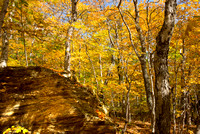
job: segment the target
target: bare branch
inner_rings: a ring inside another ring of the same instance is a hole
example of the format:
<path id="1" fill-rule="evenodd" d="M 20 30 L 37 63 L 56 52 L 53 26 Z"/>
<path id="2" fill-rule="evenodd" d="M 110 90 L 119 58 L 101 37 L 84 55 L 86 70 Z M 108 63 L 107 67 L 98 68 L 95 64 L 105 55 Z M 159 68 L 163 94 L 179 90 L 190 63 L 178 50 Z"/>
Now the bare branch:
<path id="1" fill-rule="evenodd" d="M 112 37 L 110 31 L 110 24 L 107 20 L 108 28 L 108 32 L 110 41 L 113 47 L 114 47 L 114 43 L 112 39 Z"/>
<path id="2" fill-rule="evenodd" d="M 123 0 L 120 0 L 118 5 L 117 8 L 119 9 L 121 5 L 122 1 Z"/>
<path id="3" fill-rule="evenodd" d="M 131 42 L 131 44 L 138 58 L 140 59 L 140 56 L 133 42 L 132 38 L 132 34 L 130 29 L 124 18 L 124 17 L 119 7 L 118 8 L 119 12 L 124 23 L 127 29 L 129 34 L 129 38 Z"/>

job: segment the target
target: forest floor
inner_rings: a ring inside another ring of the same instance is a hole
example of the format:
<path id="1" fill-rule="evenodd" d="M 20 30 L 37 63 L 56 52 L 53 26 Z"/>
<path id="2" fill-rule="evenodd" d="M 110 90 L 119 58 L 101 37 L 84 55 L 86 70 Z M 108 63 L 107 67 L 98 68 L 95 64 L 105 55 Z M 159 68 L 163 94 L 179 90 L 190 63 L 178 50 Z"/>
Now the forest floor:
<path id="1" fill-rule="evenodd" d="M 151 124 L 148 122 L 143 122 L 139 120 L 135 121 L 132 121 L 132 122 L 128 124 L 127 129 L 127 134 L 149 134 L 151 133 L 151 129 L 150 128 Z M 122 121 L 118 120 L 117 122 L 119 125 L 120 130 L 122 130 L 124 127 L 124 121 Z"/>
<path id="2" fill-rule="evenodd" d="M 39 129 L 40 126 L 44 126 L 50 123 L 56 131 L 56 128 L 61 128 L 76 126 L 78 127 L 82 125 L 81 122 L 82 120 L 86 120 L 82 113 L 86 113 L 92 116 L 97 117 L 97 113 L 95 111 L 100 105 L 96 98 L 93 94 L 91 89 L 85 87 L 76 81 L 71 80 L 67 80 L 53 71 L 51 70 L 39 67 L 28 67 L 30 68 L 18 67 L 14 68 L 10 67 L 5 70 L 0 71 L 0 115 L 6 115 L 6 117 L 0 116 L 0 128 L 9 126 L 16 123 L 20 119 L 21 122 L 25 122 L 27 128 L 34 124 L 31 128 Z M 127 130 L 127 134 L 151 134 L 151 128 L 150 130 L 151 123 L 134 118 L 132 122 L 128 124 Z M 96 124 L 90 124 L 84 128 L 86 132 L 94 130 L 96 134 L 98 134 L 97 127 L 100 133 L 104 132 L 109 129 L 112 133 L 112 124 L 107 123 L 102 125 Z M 124 121 L 117 119 L 116 122 L 118 125 L 118 130 L 117 134 L 120 134 L 124 127 Z M 184 130 L 184 134 L 192 134 L 195 129 L 195 126 L 190 126 L 188 131 Z M 7 110 L 8 106 L 13 106 L 13 110 Z M 91 119 L 94 123 L 102 119 L 95 119 Z M 74 109 L 72 114 L 70 114 L 70 110 L 65 109 Z M 13 112 L 13 116 L 9 114 Z M 52 117 L 49 116 L 51 112 Z M 96 126 L 97 128 L 92 127 Z"/>
<path id="3" fill-rule="evenodd" d="M 127 129 L 126 134 L 151 134 L 151 124 L 150 122 L 146 122 L 145 120 L 145 122 L 140 120 L 134 120 L 136 121 L 131 121 L 133 122 L 129 123 Z M 188 130 L 187 131 L 187 126 L 185 126 L 183 133 L 184 134 L 194 134 L 194 133 L 196 126 L 197 125 L 190 125 L 192 126 L 188 126 Z M 119 133 L 123 130 L 125 122 L 124 124 L 124 121 L 118 120 L 116 122 L 119 126 L 119 130 L 121 130 L 117 133 L 120 134 L 122 133 Z M 170 133 L 172 134 L 173 132 L 173 126 L 172 124 Z M 178 134 L 178 126 L 176 132 Z"/>

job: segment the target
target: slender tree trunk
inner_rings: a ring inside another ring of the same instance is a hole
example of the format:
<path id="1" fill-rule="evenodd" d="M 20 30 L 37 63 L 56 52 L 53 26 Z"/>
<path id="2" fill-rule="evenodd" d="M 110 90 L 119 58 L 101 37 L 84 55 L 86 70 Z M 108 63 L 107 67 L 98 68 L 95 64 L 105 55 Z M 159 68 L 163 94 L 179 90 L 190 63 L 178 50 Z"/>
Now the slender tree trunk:
<path id="1" fill-rule="evenodd" d="M 175 22 L 176 8 L 176 0 L 166 0 L 165 5 L 165 9 L 164 22 L 162 27 L 156 39 L 156 44 L 157 42 L 156 48 L 156 52 L 154 58 L 155 81 L 155 92 L 156 120 L 156 129 L 155 133 L 158 134 L 169 134 L 170 132 L 171 119 L 170 110 L 170 87 L 169 83 L 168 62 L 168 58 L 169 46 L 170 42 L 174 29 Z"/>
<path id="2" fill-rule="evenodd" d="M 34 38 L 31 44 L 31 48 L 30 57 L 30 64 L 33 65 L 33 59 L 32 59 L 34 54 L 33 51 L 33 47 L 35 40 L 35 38 Z"/>
<path id="3" fill-rule="evenodd" d="M 198 96 L 198 91 L 199 93 L 198 89 L 199 89 L 196 85 L 195 94 L 195 111 L 196 109 L 195 114 L 196 114 L 195 125 L 196 125 L 195 134 L 199 134 L 200 132 L 200 103 L 199 102 L 200 98 Z"/>
<path id="4" fill-rule="evenodd" d="M 9 0 L 4 0 L 3 3 L 2 9 L 0 13 L 0 36 L 1 34 L 1 29 L 3 25 L 5 16 L 7 12 L 7 9 L 9 4 Z"/>
<path id="5" fill-rule="evenodd" d="M 103 72 L 101 58 L 101 54 L 99 54 L 99 65 L 100 73 L 101 83 L 99 86 L 100 90 L 100 92 L 99 96 L 101 99 L 103 103 L 105 103 L 104 98 L 105 100 L 105 97 L 103 89 L 101 86 L 102 83 L 103 84 L 104 83 L 103 80 Z"/>
<path id="6" fill-rule="evenodd" d="M 127 68 L 128 64 L 128 60 L 125 62 L 127 63 L 125 67 L 125 72 L 126 82 L 128 85 L 126 87 L 127 91 L 126 98 L 126 112 L 124 129 L 123 128 L 122 134 L 124 134 L 126 132 L 128 123 L 130 123 L 130 107 L 129 96 L 131 88 L 131 81 L 128 76 L 128 69 Z"/>
<path id="7" fill-rule="evenodd" d="M 125 115 L 126 111 L 126 97 L 125 90 L 123 90 L 121 103 L 121 107 L 122 113 L 121 118 L 124 117 L 125 117 L 126 113 Z"/>
<path id="8" fill-rule="evenodd" d="M 0 67 L 2 68 L 7 66 L 8 56 L 9 41 L 8 35 L 6 29 L 2 35 L 2 49 L 0 50 L 2 50 L 0 62 Z"/>
<path id="9" fill-rule="evenodd" d="M 111 63 L 109 68 L 107 72 L 106 79 L 104 81 L 104 85 L 107 85 L 108 83 L 108 76 L 109 78 L 112 73 L 111 71 L 112 69 L 115 65 L 115 58 L 113 54 L 111 57 Z M 112 48 L 114 48 L 114 42 L 111 35 L 110 30 L 110 26 L 109 22 L 107 22 L 108 26 L 108 33 L 111 45 Z"/>
<path id="10" fill-rule="evenodd" d="M 95 68 L 89 54 L 87 47 L 87 45 L 85 45 L 86 51 L 86 53 L 91 64 L 93 73 L 94 76 L 97 89 L 96 91 L 97 97 L 99 92 L 99 87 L 96 73 Z"/>
<path id="11" fill-rule="evenodd" d="M 151 37 L 152 39 L 151 34 L 150 24 L 149 11 L 149 0 L 147 4 L 146 11 L 147 16 L 146 18 L 148 29 L 147 39 L 148 45 L 148 57 L 147 55 L 148 60 L 149 74 L 151 86 L 152 103 L 152 111 L 150 111 L 151 113 L 151 124 L 152 134 L 156 133 L 155 132 L 156 117 L 155 110 L 155 95 L 154 91 L 153 76 L 153 72 L 152 74 L 153 68 L 152 70 L 153 66 L 152 53 L 151 46 L 152 42 Z"/>
<path id="12" fill-rule="evenodd" d="M 187 91 L 186 87 L 185 72 L 185 64 L 186 60 L 185 49 L 185 39 L 182 39 L 182 43 L 183 43 L 182 47 L 182 51 L 181 56 L 182 54 L 182 59 L 181 64 L 182 62 L 181 71 L 181 88 L 183 91 L 183 97 L 182 95 L 183 99 L 182 103 L 183 107 L 182 120 L 182 127 L 181 132 L 182 134 L 185 126 L 186 116 L 187 97 Z"/>
<path id="13" fill-rule="evenodd" d="M 177 44 L 176 42 L 175 56 L 174 67 L 175 77 L 175 81 L 174 90 L 172 90 L 172 94 L 173 106 L 173 125 L 174 123 L 173 130 L 173 134 L 176 134 L 176 102 L 177 88 L 177 76 L 178 70 L 176 66 L 177 63 L 176 60 Z"/>
<path id="14" fill-rule="evenodd" d="M 25 36 L 25 30 L 23 20 L 23 6 L 21 2 L 21 23 L 22 33 L 21 34 L 22 40 L 24 47 L 25 61 L 27 67 L 28 65 L 28 61 L 27 50 Z"/>
<path id="15" fill-rule="evenodd" d="M 139 54 L 139 52 L 138 52 L 134 43 L 132 39 L 132 34 L 130 29 L 126 22 L 122 13 L 120 7 L 122 0 L 120 0 L 120 1 L 117 7 L 118 7 L 118 9 L 120 13 L 122 19 L 129 33 L 129 38 L 131 42 L 131 44 L 136 54 L 136 55 L 140 61 L 141 66 L 143 75 L 144 82 L 145 88 L 147 99 L 147 103 L 150 113 L 152 113 L 152 98 L 151 87 L 150 80 L 147 69 L 146 56 L 145 39 L 142 33 L 142 30 L 140 26 L 139 25 L 139 15 L 138 2 L 137 0 L 133 0 L 135 8 L 135 24 L 137 32 L 138 33 L 141 46 L 141 47 L 143 54 Z"/>
<path id="16" fill-rule="evenodd" d="M 67 41 L 65 43 L 65 51 L 64 66 L 64 70 L 68 73 L 70 73 L 71 69 L 70 70 L 71 62 L 70 63 L 71 55 L 71 38 L 70 37 L 72 33 L 72 29 L 73 29 L 70 25 L 70 28 L 68 30 Z"/>
<path id="17" fill-rule="evenodd" d="M 84 79 L 88 76 L 86 76 L 86 72 L 84 68 L 83 77 L 84 75 L 83 84 L 87 83 L 86 82 L 86 79 Z M 86 64 L 84 67 L 86 68 Z"/>
<path id="18" fill-rule="evenodd" d="M 79 71 L 78 76 L 80 81 L 81 71 L 81 60 L 79 59 Z M 81 44 L 79 44 L 79 57 L 80 57 L 81 48 Z"/>
<path id="19" fill-rule="evenodd" d="M 100 74 L 101 80 L 101 84 L 103 84 L 103 74 L 102 67 L 101 58 L 101 54 L 99 54 L 99 64 Z"/>
<path id="20" fill-rule="evenodd" d="M 192 125 L 192 120 L 191 117 L 192 119 L 191 110 L 191 104 L 190 99 L 191 101 L 190 94 L 190 90 L 187 95 L 188 104 L 187 109 L 187 122 L 188 126 Z"/>
<path id="21" fill-rule="evenodd" d="M 142 54 L 139 56 L 138 57 L 140 61 L 142 70 L 143 76 L 145 87 L 146 94 L 147 98 L 147 102 L 149 109 L 150 113 L 152 113 L 152 94 L 151 89 L 150 78 L 148 74 L 147 68 L 146 55 L 145 39 L 145 37 L 143 35 L 142 30 L 139 24 L 139 15 L 138 0 L 133 0 L 135 9 L 135 24 L 137 32 L 138 33 L 141 46 L 141 47 L 143 54 Z"/>
<path id="22" fill-rule="evenodd" d="M 126 116 L 124 128 L 122 132 L 122 134 L 126 134 L 125 133 L 127 129 L 127 126 L 129 122 L 129 113 L 130 111 L 129 112 L 130 108 L 129 96 L 131 87 L 130 86 L 131 86 L 129 82 L 129 86 L 127 87 L 128 92 L 127 90 L 126 99 L 127 99 L 126 102 L 126 114 L 125 118 Z"/>
<path id="23" fill-rule="evenodd" d="M 24 47 L 25 61 L 27 67 L 28 65 L 28 61 L 27 50 L 25 37 L 25 33 L 23 31 L 23 39 Z"/>
<path id="24" fill-rule="evenodd" d="M 64 69 L 66 72 L 70 74 L 71 70 L 70 68 L 71 64 L 70 60 L 71 58 L 71 45 L 72 41 L 73 29 L 72 24 L 77 21 L 77 4 L 78 0 L 71 0 L 71 8 L 72 6 L 71 14 L 71 18 L 70 25 L 67 31 L 67 41 L 65 43 L 65 52 L 64 65 Z"/>
<path id="25" fill-rule="evenodd" d="M 113 113 L 113 119 L 115 123 L 116 115 L 115 107 L 114 100 L 115 96 L 114 91 L 111 91 L 111 104 L 112 110 L 111 110 Z"/>

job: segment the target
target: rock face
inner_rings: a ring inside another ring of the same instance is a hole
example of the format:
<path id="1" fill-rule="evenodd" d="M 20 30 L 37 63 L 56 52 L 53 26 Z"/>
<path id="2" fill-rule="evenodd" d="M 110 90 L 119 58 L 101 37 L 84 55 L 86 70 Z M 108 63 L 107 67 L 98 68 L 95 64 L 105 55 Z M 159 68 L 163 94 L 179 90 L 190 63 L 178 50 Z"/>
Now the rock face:
<path id="1" fill-rule="evenodd" d="M 114 134 L 115 130 L 108 118 L 102 119 L 99 118 L 96 111 L 97 109 L 102 112 L 102 107 L 100 103 L 96 97 L 93 93 L 92 90 L 71 79 L 68 79 L 49 69 L 41 67 L 7 67 L 0 70 L 0 134 L 6 129 L 14 125 L 19 125 L 24 127 L 29 130 L 33 133 L 48 134 L 52 133 L 73 134 Z"/>

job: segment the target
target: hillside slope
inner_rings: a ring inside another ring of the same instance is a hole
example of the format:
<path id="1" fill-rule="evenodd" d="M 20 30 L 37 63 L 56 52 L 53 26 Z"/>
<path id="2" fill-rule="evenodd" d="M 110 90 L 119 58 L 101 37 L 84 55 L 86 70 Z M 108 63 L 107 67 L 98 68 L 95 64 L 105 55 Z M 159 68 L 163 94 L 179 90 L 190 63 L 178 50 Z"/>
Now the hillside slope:
<path id="1" fill-rule="evenodd" d="M 34 133 L 38 132 L 42 134 L 51 133 L 61 133 L 94 134 L 115 133 L 115 129 L 108 120 L 99 118 L 96 112 L 97 109 L 102 112 L 100 103 L 92 92 L 92 90 L 86 87 L 75 81 L 66 78 L 59 75 L 58 73 L 46 68 L 40 67 L 7 67 L 0 70 L 0 133 L 10 126 L 14 125 L 18 125 L 23 126 L 28 129 Z"/>

